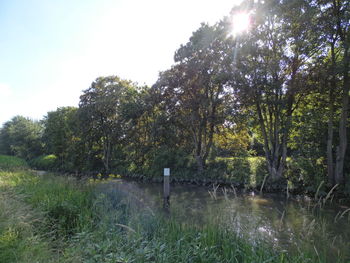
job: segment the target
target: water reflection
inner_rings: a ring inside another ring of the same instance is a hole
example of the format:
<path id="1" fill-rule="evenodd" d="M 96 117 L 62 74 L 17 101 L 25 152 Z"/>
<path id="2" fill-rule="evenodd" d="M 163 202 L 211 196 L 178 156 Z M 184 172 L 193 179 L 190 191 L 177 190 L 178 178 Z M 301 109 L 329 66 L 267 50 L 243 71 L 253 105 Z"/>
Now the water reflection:
<path id="1" fill-rule="evenodd" d="M 170 216 L 181 222 L 188 222 L 202 225 L 208 223 L 213 223 L 223 226 L 248 239 L 253 243 L 262 238 L 280 250 L 297 251 L 303 246 L 309 246 L 315 251 L 329 254 L 330 260 L 341 251 L 350 260 L 350 214 L 335 220 L 340 211 L 346 210 L 347 206 L 342 207 L 335 205 L 314 209 L 312 202 L 301 199 L 287 200 L 285 196 L 271 194 L 262 196 L 249 194 L 236 194 L 231 190 L 217 189 L 214 194 L 213 189 L 207 189 L 201 187 L 176 185 L 171 187 L 170 210 Z M 146 207 L 154 212 L 162 210 L 163 201 L 162 184 L 149 184 L 119 180 L 101 184 L 103 191 L 112 195 L 114 191 L 122 192 L 135 203 L 141 207 Z"/>

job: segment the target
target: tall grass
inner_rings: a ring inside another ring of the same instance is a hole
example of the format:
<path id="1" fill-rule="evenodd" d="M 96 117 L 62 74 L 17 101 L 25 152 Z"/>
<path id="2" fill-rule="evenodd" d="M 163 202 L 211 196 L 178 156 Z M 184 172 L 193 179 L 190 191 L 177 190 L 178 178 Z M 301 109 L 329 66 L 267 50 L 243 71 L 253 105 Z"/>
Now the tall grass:
<path id="1" fill-rule="evenodd" d="M 0 175 L 0 185 L 11 186 L 11 189 L 16 193 L 23 196 L 25 202 L 35 209 L 44 212 L 47 216 L 48 227 L 51 227 L 57 233 L 62 236 L 70 235 L 76 232 L 82 231 L 93 223 L 91 220 L 92 212 L 90 208 L 92 195 L 87 186 L 79 184 L 74 178 L 63 176 L 56 176 L 52 174 L 39 175 L 34 172 L 28 171 L 19 171 L 17 172 L 2 172 Z"/>
<path id="2" fill-rule="evenodd" d="M 56 255 L 50 247 L 50 240 L 39 233 L 40 232 L 39 228 L 45 224 L 43 215 L 34 210 L 18 198 L 18 195 L 10 191 L 0 188 L 0 262 L 8 263 L 13 262 L 58 262 Z"/>

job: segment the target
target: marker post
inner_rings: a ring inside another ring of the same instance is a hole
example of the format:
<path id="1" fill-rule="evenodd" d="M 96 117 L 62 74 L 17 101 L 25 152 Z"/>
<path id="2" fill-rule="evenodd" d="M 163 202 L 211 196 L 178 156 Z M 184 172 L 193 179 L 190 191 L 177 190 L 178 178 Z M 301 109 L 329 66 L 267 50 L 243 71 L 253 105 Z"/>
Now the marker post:
<path id="1" fill-rule="evenodd" d="M 169 208 L 170 206 L 170 168 L 164 168 L 164 178 L 163 182 L 164 182 L 163 188 L 164 196 L 163 194 L 164 199 L 164 203 L 163 204 L 164 208 Z"/>

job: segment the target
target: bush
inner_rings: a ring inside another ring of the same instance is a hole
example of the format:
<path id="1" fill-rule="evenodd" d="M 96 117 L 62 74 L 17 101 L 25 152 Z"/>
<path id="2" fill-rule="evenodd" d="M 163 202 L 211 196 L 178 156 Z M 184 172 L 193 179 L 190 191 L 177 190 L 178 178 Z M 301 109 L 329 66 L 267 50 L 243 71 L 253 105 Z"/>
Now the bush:
<path id="1" fill-rule="evenodd" d="M 24 169 L 28 168 L 28 165 L 26 161 L 20 158 L 13 156 L 4 155 L 0 155 L 0 170 L 9 170 Z"/>
<path id="2" fill-rule="evenodd" d="M 40 170 L 55 170 L 53 169 L 57 168 L 58 162 L 57 158 L 55 155 L 51 154 L 52 155 L 46 155 L 40 156 L 36 158 L 31 160 L 29 163 L 32 168 Z"/>
<path id="3" fill-rule="evenodd" d="M 171 149 L 167 147 L 164 147 L 157 150 L 154 154 L 154 158 L 149 163 L 145 165 L 145 171 L 147 175 L 151 177 L 163 174 L 163 168 L 167 167 L 171 169 L 172 176 L 176 174 L 181 174 L 191 169 L 190 158 L 185 152 L 180 149 Z"/>
<path id="4" fill-rule="evenodd" d="M 249 179 L 251 174 L 251 169 L 250 164 L 247 158 L 243 158 L 237 157 L 239 158 L 231 158 L 226 160 L 227 164 L 227 170 L 226 172 L 228 176 L 231 180 L 237 181 L 245 185 L 249 183 Z"/>
<path id="5" fill-rule="evenodd" d="M 208 171 L 207 173 L 218 178 L 223 178 L 225 182 L 234 183 L 244 185 L 247 187 L 257 187 L 262 184 L 263 179 L 268 173 L 266 166 L 265 159 L 262 157 L 235 157 L 233 158 L 218 158 L 213 162 L 208 165 Z"/>
<path id="6" fill-rule="evenodd" d="M 292 187 L 295 189 L 305 189 L 309 192 L 315 192 L 322 181 L 326 182 L 326 172 L 327 170 L 324 164 L 324 158 L 315 159 L 302 157 L 298 157 L 296 158 L 291 158 L 287 159 L 287 165 L 286 176 L 288 180 L 292 182 Z M 320 190 L 321 192 L 325 191 L 326 184 L 324 184 Z"/>
<path id="7" fill-rule="evenodd" d="M 250 181 L 250 185 L 256 187 L 260 187 L 262 184 L 265 176 L 269 175 L 268 170 L 266 165 L 266 161 L 264 157 L 249 157 L 248 160 L 250 165 L 251 173 Z"/>

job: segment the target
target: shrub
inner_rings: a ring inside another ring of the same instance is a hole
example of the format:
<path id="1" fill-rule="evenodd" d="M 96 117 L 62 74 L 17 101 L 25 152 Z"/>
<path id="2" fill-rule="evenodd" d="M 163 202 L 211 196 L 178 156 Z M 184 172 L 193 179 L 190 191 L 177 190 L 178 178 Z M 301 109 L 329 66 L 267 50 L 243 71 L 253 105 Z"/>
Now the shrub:
<path id="1" fill-rule="evenodd" d="M 250 185 L 255 187 L 259 187 L 262 185 L 264 178 L 264 177 L 268 175 L 268 170 L 266 165 L 266 161 L 264 157 L 249 157 L 248 160 L 250 167 L 251 172 L 250 181 Z"/>
<path id="2" fill-rule="evenodd" d="M 233 183 L 243 184 L 247 187 L 256 187 L 262 184 L 263 179 L 268 173 L 266 166 L 265 159 L 262 157 L 236 157 L 232 158 L 218 158 L 213 162 L 208 165 L 208 173 L 219 178 L 223 178 L 226 182 Z"/>
<path id="3" fill-rule="evenodd" d="M 40 156 L 36 158 L 31 160 L 29 163 L 32 168 L 42 170 L 53 170 L 58 167 L 57 166 L 58 161 L 56 156 L 52 154 L 50 155 L 46 155 Z"/>
<path id="4" fill-rule="evenodd" d="M 13 156 L 4 155 L 0 155 L 0 170 L 9 170 L 24 169 L 28 168 L 28 165 L 26 161 L 20 158 Z"/>
<path id="5" fill-rule="evenodd" d="M 297 189 L 298 188 L 303 188 L 310 192 L 316 192 L 317 189 L 321 182 L 326 180 L 326 169 L 323 158 L 316 159 L 301 157 L 291 158 L 287 159 L 287 165 L 286 176 L 288 180 L 292 182 L 293 188 Z M 326 184 L 323 184 L 322 188 L 320 189 L 323 193 L 325 190 Z"/>
<path id="6" fill-rule="evenodd" d="M 230 179 L 236 181 L 246 184 L 249 182 L 249 178 L 251 173 L 251 168 L 247 158 L 243 158 L 237 157 L 239 158 L 231 158 L 226 160 L 227 164 L 227 170 L 226 172 Z"/>
<path id="7" fill-rule="evenodd" d="M 180 174 L 189 169 L 191 169 L 190 159 L 188 155 L 180 149 L 171 149 L 167 147 L 164 147 L 157 150 L 154 154 L 153 162 L 152 160 L 146 165 L 145 169 L 148 176 L 153 176 L 162 175 L 163 171 L 165 167 L 171 168 L 172 174 Z"/>

